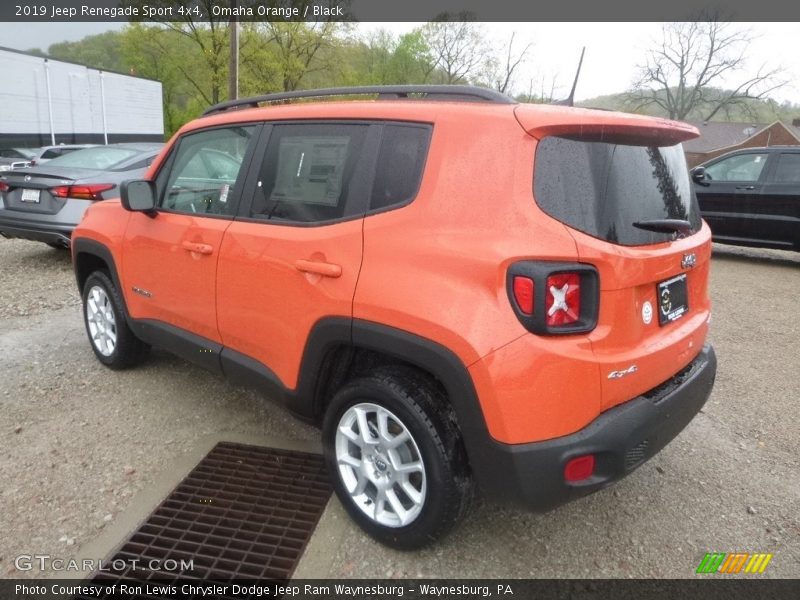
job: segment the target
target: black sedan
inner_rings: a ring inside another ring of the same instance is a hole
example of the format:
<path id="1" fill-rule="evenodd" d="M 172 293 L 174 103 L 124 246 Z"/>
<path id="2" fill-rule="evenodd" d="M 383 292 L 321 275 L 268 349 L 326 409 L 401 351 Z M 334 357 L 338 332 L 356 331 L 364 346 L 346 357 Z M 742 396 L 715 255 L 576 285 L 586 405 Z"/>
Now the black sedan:
<path id="1" fill-rule="evenodd" d="M 10 238 L 20 238 L 41 241 L 55 247 L 68 247 L 72 231 L 80 221 L 87 207 L 93 202 L 119 196 L 118 186 L 124 180 L 140 178 L 161 150 L 163 144 L 142 143 L 138 144 L 117 144 L 81 149 L 51 160 L 42 166 L 9 171 L 0 174 L 0 235 Z"/>
<path id="2" fill-rule="evenodd" d="M 800 250 L 800 147 L 776 146 L 739 150 L 719 157 L 692 169 L 692 177 L 702 216 L 709 223 L 714 241 L 734 245 L 794 250 Z"/>

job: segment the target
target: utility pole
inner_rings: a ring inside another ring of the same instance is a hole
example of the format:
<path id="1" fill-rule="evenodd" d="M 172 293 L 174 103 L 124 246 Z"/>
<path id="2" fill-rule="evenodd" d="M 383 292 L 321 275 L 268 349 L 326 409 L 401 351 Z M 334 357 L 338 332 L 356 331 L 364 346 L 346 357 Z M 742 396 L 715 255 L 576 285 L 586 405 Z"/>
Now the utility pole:
<path id="1" fill-rule="evenodd" d="M 238 17 L 236 16 L 239 0 L 230 0 L 232 14 L 229 27 L 230 33 L 230 53 L 229 76 L 229 92 L 228 96 L 230 100 L 238 99 L 239 95 L 239 26 Z"/>

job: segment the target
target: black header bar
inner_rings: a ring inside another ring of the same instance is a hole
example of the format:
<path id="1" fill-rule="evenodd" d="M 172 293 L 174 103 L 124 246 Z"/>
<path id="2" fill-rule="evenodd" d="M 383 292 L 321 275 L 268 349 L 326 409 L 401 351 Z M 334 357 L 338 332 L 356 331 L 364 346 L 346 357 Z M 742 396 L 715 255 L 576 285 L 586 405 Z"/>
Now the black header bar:
<path id="1" fill-rule="evenodd" d="M 663 1 L 631 0 L 575 0 L 568 2 L 555 2 L 547 0 L 239 0 L 235 13 L 230 0 L 5 0 L 0 5 L 0 22 L 28 22 L 178 21 L 190 19 L 196 22 L 209 21 L 227 21 L 234 17 L 241 21 L 310 21 L 323 20 L 381 22 L 421 22 L 434 20 L 446 13 L 451 20 L 473 20 L 483 22 L 592 22 L 695 21 L 711 15 L 722 21 L 768 22 L 800 21 L 800 3 L 783 0 L 676 0 Z"/>

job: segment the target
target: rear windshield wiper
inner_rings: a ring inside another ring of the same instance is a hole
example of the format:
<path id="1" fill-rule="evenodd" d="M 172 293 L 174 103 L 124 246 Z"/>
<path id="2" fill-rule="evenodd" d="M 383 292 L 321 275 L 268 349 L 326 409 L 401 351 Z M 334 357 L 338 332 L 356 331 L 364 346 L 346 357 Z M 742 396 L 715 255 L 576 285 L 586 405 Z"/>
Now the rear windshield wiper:
<path id="1" fill-rule="evenodd" d="M 674 219 L 646 219 L 648 220 L 634 222 L 633 226 L 640 229 L 661 233 L 676 233 L 684 235 L 688 234 L 692 232 L 692 225 L 688 220 Z"/>

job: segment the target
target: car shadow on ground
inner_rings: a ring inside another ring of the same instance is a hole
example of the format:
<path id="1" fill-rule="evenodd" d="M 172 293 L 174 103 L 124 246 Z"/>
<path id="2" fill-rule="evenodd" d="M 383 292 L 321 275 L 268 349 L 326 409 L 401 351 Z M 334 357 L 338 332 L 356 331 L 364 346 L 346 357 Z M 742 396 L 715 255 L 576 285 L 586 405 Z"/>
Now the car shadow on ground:
<path id="1" fill-rule="evenodd" d="M 71 264 L 71 254 L 69 249 L 65 248 L 54 248 L 43 243 L 29 243 L 29 247 L 19 254 L 17 261 L 17 265 L 34 266 L 45 268 L 52 266 L 55 267 L 61 267 L 64 265 Z"/>
<path id="2" fill-rule="evenodd" d="M 745 263 L 760 263 L 778 266 L 792 267 L 796 268 L 800 267 L 800 252 L 768 249 L 730 246 L 714 243 L 712 253 L 712 259 L 721 259 Z"/>

